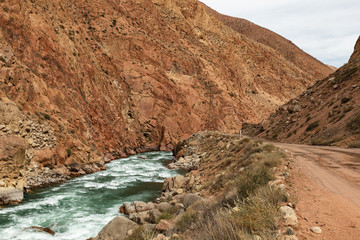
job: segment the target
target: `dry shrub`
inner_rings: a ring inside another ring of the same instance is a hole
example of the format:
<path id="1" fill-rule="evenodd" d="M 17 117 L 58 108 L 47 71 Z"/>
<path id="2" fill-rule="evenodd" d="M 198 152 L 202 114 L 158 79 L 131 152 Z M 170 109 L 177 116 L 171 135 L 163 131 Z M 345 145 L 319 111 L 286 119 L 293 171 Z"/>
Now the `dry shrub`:
<path id="1" fill-rule="evenodd" d="M 186 212 L 176 223 L 176 229 L 181 232 L 183 232 L 189 229 L 198 219 L 198 217 L 196 213 L 192 213 Z"/>
<path id="2" fill-rule="evenodd" d="M 261 236 L 264 239 L 275 239 L 278 226 L 279 217 L 278 207 L 280 203 L 287 200 L 285 193 L 280 190 L 267 186 L 259 188 L 245 200 L 236 203 L 236 208 L 230 209 L 222 209 L 218 211 L 211 211 L 205 214 L 197 224 L 194 239 L 199 240 L 230 240 L 251 239 L 254 234 Z"/>
<path id="3" fill-rule="evenodd" d="M 348 147 L 351 148 L 360 148 L 360 141 L 357 141 L 353 142 L 351 144 L 350 143 Z"/>
<path id="4" fill-rule="evenodd" d="M 348 130 L 352 132 L 353 133 L 360 133 L 360 113 L 358 113 L 352 120 L 348 122 L 346 126 Z"/>
<path id="5" fill-rule="evenodd" d="M 259 187 L 267 185 L 269 181 L 273 180 L 273 176 L 271 172 L 270 173 L 270 169 L 263 165 L 259 166 L 253 167 L 247 170 L 242 174 L 238 176 L 236 180 L 238 196 L 240 200 L 245 199 Z"/>
<path id="6" fill-rule="evenodd" d="M 156 232 L 154 231 L 146 231 L 144 227 L 142 225 L 134 230 L 133 234 L 123 239 L 126 240 L 151 240 L 156 237 Z"/>

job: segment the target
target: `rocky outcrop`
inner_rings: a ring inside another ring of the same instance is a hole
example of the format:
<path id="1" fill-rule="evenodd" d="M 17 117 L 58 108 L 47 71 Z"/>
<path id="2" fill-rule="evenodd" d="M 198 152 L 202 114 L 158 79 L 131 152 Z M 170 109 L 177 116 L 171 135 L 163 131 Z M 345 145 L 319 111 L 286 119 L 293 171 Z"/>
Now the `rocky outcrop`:
<path id="1" fill-rule="evenodd" d="M 23 198 L 23 190 L 27 186 L 25 174 L 25 167 L 27 163 L 27 159 L 25 153 L 25 143 L 23 139 L 19 137 L 12 135 L 6 136 L 0 136 L 0 204 L 4 204 L 15 203 L 21 202 Z"/>
<path id="2" fill-rule="evenodd" d="M 130 230 L 135 229 L 138 225 L 125 217 L 121 216 L 117 216 L 106 225 L 99 233 L 95 238 L 94 240 L 111 240 L 115 239 L 120 240 L 125 239 L 125 238 Z"/>
<path id="3" fill-rule="evenodd" d="M 359 80 L 360 58 L 359 51 L 360 45 L 358 40 L 353 53 L 348 63 L 326 78 L 318 82 L 300 95 L 282 106 L 266 120 L 256 127 L 247 125 L 246 133 L 264 138 L 300 143 L 304 143 L 316 145 L 333 145 L 349 147 L 360 147 L 360 112 L 358 106 L 360 102 L 360 87 Z"/>
<path id="4" fill-rule="evenodd" d="M 0 187 L 0 204 L 14 204 L 22 202 L 24 195 L 23 189 L 19 189 L 12 187 Z"/>

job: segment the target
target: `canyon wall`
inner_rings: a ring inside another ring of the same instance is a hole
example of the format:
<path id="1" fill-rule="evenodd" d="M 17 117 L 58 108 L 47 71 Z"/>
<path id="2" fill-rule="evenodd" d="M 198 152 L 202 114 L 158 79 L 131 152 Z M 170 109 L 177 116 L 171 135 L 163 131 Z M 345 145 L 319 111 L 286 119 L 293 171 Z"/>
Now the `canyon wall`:
<path id="1" fill-rule="evenodd" d="M 275 49 L 251 39 L 228 27 L 212 15 L 197 0 L 86 0 L 22 1 L 1 1 L 0 22 L 0 110 L 3 114 L 0 133 L 2 142 L 14 145 L 14 153 L 20 151 L 25 158 L 23 175 L 27 178 L 28 187 L 52 183 L 53 179 L 64 180 L 62 176 L 75 176 L 103 169 L 104 163 L 112 159 L 141 151 L 172 148 L 177 141 L 210 126 L 224 132 L 235 132 L 239 130 L 243 121 L 258 122 L 265 118 L 282 104 L 299 94 L 318 79 L 326 76 L 325 65 L 319 64 L 320 71 L 307 70 L 296 65 Z M 17 187 L 17 182 L 8 181 L 3 187 Z M 1 158 L 10 162 L 12 153 Z M 6 171 L 2 168 L 1 173 L 4 177 Z M 36 180 L 36 176 L 41 176 L 41 180 Z"/>

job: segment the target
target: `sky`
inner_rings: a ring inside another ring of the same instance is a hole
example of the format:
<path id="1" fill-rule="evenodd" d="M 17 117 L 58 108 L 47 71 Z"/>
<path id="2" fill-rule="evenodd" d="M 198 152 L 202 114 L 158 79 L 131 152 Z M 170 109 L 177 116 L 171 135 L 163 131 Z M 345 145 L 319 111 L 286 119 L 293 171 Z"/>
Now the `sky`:
<path id="1" fill-rule="evenodd" d="M 200 0 L 204 3 L 215 10 L 223 14 L 246 19 L 256 24 L 269 29 L 277 33 L 291 41 L 303 50 L 324 63 L 337 67 L 341 66 L 349 60 L 355 44 L 360 34 L 360 0 L 250 0 Z"/>

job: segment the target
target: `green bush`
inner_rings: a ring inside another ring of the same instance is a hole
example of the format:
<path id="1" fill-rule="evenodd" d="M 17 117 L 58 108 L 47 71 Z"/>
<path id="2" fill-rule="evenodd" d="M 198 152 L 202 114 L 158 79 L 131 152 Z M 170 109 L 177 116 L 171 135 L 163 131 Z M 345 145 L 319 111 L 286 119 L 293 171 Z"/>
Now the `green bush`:
<path id="1" fill-rule="evenodd" d="M 159 217 L 159 221 L 162 219 L 172 219 L 173 217 L 173 215 L 169 212 L 163 212 Z"/>

